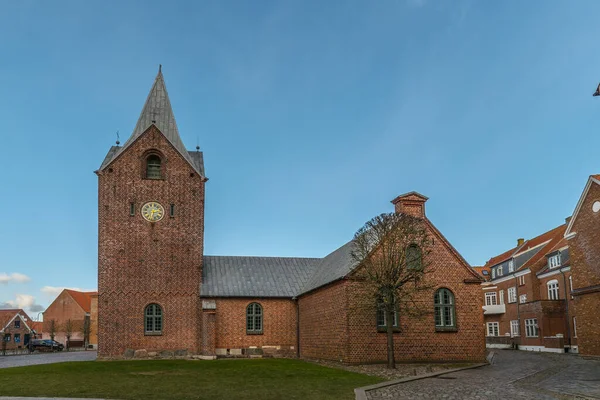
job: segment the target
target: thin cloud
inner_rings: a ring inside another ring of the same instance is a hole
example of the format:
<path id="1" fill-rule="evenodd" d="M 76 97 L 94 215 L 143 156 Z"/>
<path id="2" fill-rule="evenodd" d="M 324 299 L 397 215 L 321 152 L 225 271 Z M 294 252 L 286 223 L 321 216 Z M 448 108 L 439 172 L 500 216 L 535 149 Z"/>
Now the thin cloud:
<path id="1" fill-rule="evenodd" d="M 5 273 L 0 273 L 0 284 L 8 284 L 9 282 L 24 283 L 28 282 L 32 279 L 26 275 L 19 273 L 14 272 L 16 273 L 14 273 L 9 274 Z"/>
<path id="2" fill-rule="evenodd" d="M 36 300 L 34 296 L 25 294 L 17 294 L 15 300 L 10 300 L 0 303 L 0 309 L 11 309 L 15 308 L 22 309 L 32 312 L 40 312 L 46 308 L 41 305 L 36 303 Z"/>

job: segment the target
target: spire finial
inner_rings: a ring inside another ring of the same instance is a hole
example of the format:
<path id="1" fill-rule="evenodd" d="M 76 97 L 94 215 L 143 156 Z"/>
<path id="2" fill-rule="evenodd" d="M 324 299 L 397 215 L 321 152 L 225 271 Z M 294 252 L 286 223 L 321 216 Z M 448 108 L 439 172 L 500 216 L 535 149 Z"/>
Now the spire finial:
<path id="1" fill-rule="evenodd" d="M 119 131 L 117 130 L 116 134 L 117 138 L 116 145 L 119 146 L 120 144 L 120 140 L 118 139 L 120 139 L 119 135 Z"/>
<path id="2" fill-rule="evenodd" d="M 196 147 L 196 151 L 198 152 L 200 148 L 201 147 L 197 145 Z"/>
<path id="3" fill-rule="evenodd" d="M 162 68 L 162 64 L 159 64 L 159 75 L 161 72 Z"/>

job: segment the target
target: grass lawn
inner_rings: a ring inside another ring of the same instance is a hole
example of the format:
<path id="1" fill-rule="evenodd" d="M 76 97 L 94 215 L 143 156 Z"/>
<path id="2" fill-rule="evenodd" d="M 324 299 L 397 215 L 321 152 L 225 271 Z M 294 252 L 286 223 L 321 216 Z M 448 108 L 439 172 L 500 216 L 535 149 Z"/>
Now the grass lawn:
<path id="1" fill-rule="evenodd" d="M 381 382 L 379 378 L 289 359 L 240 359 L 208 361 L 169 360 L 147 361 L 73 362 L 0 369 L 0 396 L 90 397 L 112 399 L 244 399 L 260 400 L 279 399 L 354 399 L 353 388 Z"/>

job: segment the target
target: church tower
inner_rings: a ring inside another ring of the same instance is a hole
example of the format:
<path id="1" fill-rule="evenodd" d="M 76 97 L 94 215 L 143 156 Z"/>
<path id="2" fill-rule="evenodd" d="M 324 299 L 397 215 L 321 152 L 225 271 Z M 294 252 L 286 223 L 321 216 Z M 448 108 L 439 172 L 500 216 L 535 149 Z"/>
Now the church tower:
<path id="1" fill-rule="evenodd" d="M 98 172 L 98 288 L 98 353 L 100 357 L 123 356 L 126 351 L 144 349 L 148 351 L 185 351 L 197 354 L 200 344 L 200 290 L 203 254 L 205 176 L 202 153 L 198 151 L 187 151 L 180 137 L 160 68 L 132 135 L 124 144 L 111 147 Z"/>

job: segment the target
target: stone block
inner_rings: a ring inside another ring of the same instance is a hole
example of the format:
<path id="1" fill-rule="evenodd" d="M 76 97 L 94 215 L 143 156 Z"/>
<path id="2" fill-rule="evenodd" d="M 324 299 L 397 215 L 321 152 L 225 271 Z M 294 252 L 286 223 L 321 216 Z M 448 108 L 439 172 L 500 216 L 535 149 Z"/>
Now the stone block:
<path id="1" fill-rule="evenodd" d="M 132 349 L 126 349 L 123 355 L 124 358 L 129 359 L 134 357 L 134 355 L 135 351 Z"/>
<path id="2" fill-rule="evenodd" d="M 263 355 L 263 349 L 261 348 L 250 348 L 246 349 L 246 354 L 251 356 L 256 355 Z"/>
<path id="3" fill-rule="evenodd" d="M 217 356 L 223 356 L 227 355 L 227 349 L 221 348 L 214 349 Z"/>
<path id="4" fill-rule="evenodd" d="M 241 357 L 242 353 L 242 349 L 230 349 L 230 355 L 240 355 Z"/>
<path id="5" fill-rule="evenodd" d="M 160 357 L 165 359 L 169 359 L 174 357 L 174 355 L 173 351 L 165 350 L 163 351 L 161 351 L 159 355 L 160 355 Z"/>
<path id="6" fill-rule="evenodd" d="M 157 357 L 158 353 L 156 352 L 148 352 L 148 357 Z"/>
<path id="7" fill-rule="evenodd" d="M 174 355 L 176 357 L 184 357 L 188 356 L 188 350 L 186 349 L 178 349 L 180 350 L 175 350 Z"/>
<path id="8" fill-rule="evenodd" d="M 148 353 L 147 350 L 143 349 L 138 349 L 140 350 L 135 350 L 134 354 L 134 358 L 146 358 L 148 357 Z"/>

